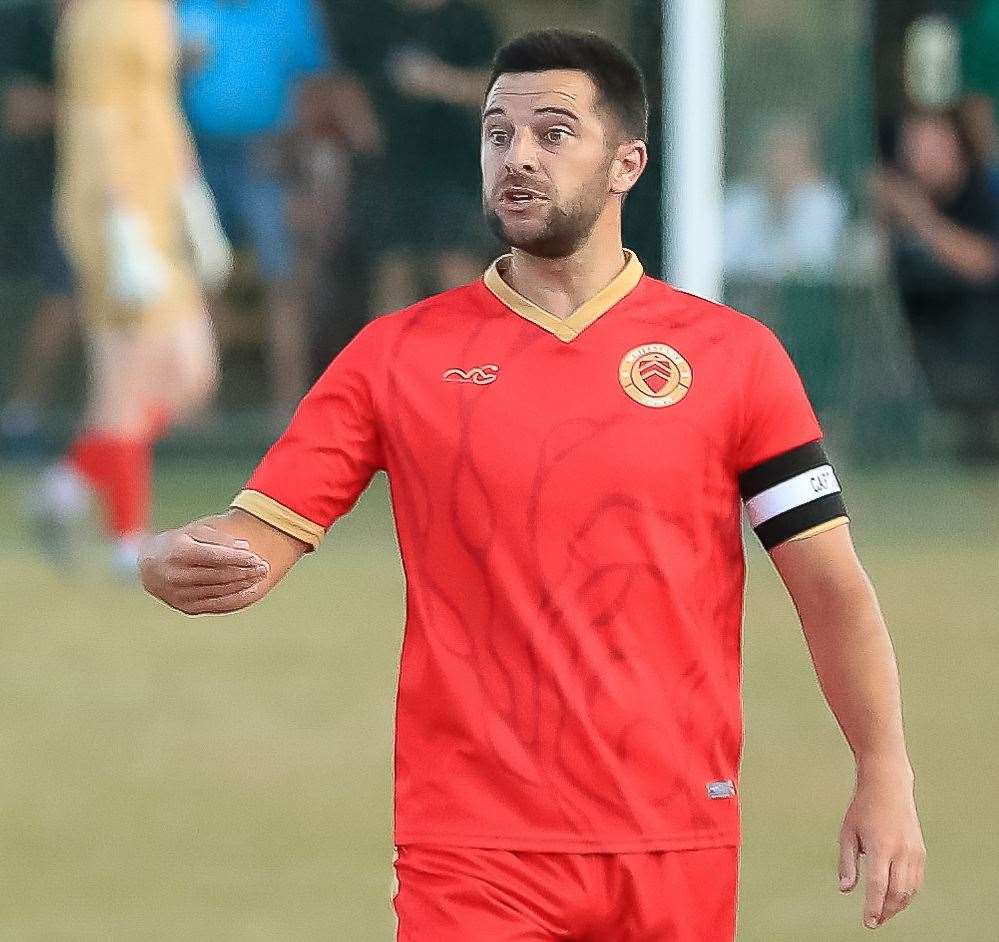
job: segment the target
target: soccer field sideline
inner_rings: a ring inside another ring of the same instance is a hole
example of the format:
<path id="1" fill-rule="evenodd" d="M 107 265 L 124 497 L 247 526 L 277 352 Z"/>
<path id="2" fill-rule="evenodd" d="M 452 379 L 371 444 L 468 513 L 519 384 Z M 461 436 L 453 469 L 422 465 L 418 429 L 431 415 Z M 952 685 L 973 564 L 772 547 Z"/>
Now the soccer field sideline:
<path id="1" fill-rule="evenodd" d="M 5 567 L 0 593 L 0 693 L 5 720 L 0 729 L 0 800 L 6 812 L 0 825 L 0 939 L 391 939 L 390 734 L 403 605 L 402 582 L 382 479 L 334 530 L 320 555 L 302 565 L 260 608 L 224 621 L 185 620 L 129 589 L 105 581 L 93 565 L 80 578 L 59 578 L 24 548 L 15 508 L 28 482 L 22 471 L 0 472 L 0 555 Z M 986 941 L 996 938 L 989 906 L 999 875 L 993 832 L 999 831 L 995 688 L 999 487 L 985 476 L 927 471 L 844 476 L 858 543 L 885 606 L 902 669 L 906 717 L 929 856 L 926 887 L 912 907 L 877 932 L 885 939 Z M 746 749 L 742 781 L 744 831 L 739 940 L 832 940 L 860 938 L 860 897 L 841 898 L 836 888 L 836 836 L 850 794 L 849 752 L 820 695 L 792 609 L 762 553 L 752 550 L 745 636 Z M 239 488 L 246 467 L 190 462 L 166 467 L 157 480 L 157 524 L 167 526 L 219 508 Z"/>

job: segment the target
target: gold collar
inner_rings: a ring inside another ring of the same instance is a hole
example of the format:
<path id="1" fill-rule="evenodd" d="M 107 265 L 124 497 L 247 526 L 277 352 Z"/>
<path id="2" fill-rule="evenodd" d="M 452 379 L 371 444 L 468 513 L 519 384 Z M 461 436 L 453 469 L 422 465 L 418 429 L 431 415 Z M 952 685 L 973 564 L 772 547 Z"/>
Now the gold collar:
<path id="1" fill-rule="evenodd" d="M 512 311 L 568 343 L 630 293 L 638 284 L 644 273 L 643 266 L 633 251 L 625 249 L 625 255 L 627 260 L 623 270 L 595 295 L 577 308 L 564 320 L 537 305 L 514 290 L 503 278 L 501 273 L 509 268 L 512 258 L 510 254 L 499 257 L 484 274 L 485 285 L 496 298 Z"/>

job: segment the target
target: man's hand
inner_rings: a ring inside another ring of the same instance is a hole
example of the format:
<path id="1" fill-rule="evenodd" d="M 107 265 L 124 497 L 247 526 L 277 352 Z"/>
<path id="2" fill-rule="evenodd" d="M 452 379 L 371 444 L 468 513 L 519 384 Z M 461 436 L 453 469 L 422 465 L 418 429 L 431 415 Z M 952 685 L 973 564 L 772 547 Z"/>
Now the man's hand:
<path id="1" fill-rule="evenodd" d="M 149 538 L 142 546 L 140 557 L 140 578 L 146 590 L 172 607 L 188 615 L 219 614 L 237 611 L 258 600 L 268 588 L 269 565 L 252 551 L 247 540 L 235 538 L 206 523 L 193 523 L 184 528 L 165 532 Z"/>
<path id="2" fill-rule="evenodd" d="M 388 72 L 397 89 L 402 93 L 418 99 L 435 100 L 442 98 L 442 82 L 441 75 L 447 66 L 437 57 L 418 48 L 404 48 L 397 51 L 389 60 Z"/>
<path id="3" fill-rule="evenodd" d="M 868 186 L 870 195 L 875 207 L 886 222 L 917 231 L 927 221 L 938 217 L 939 213 L 930 200 L 912 180 L 895 170 L 882 168 L 871 175 Z"/>
<path id="4" fill-rule="evenodd" d="M 858 882 L 858 854 L 865 857 L 866 883 L 863 922 L 867 928 L 876 928 L 907 907 L 923 883 L 926 852 L 916 811 L 911 777 L 880 772 L 869 774 L 862 771 L 858 775 L 856 791 L 845 817 L 840 836 L 839 873 L 841 891 L 850 892 Z"/>

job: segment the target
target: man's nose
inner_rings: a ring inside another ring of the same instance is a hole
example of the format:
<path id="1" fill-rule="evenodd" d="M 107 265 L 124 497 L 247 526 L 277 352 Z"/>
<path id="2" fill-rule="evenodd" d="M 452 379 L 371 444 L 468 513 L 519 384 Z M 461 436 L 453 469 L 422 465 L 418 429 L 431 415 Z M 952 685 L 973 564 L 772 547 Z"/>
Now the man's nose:
<path id="1" fill-rule="evenodd" d="M 523 129 L 514 133 L 507 155 L 506 164 L 509 171 L 514 172 L 536 172 L 538 168 L 537 145 L 529 130 Z"/>

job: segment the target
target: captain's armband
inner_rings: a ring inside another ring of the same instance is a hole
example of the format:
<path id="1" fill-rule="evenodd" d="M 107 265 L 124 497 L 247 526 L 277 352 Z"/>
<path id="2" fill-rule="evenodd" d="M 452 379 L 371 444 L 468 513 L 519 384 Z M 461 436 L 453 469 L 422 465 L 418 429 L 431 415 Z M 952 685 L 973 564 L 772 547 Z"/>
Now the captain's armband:
<path id="1" fill-rule="evenodd" d="M 768 551 L 787 540 L 804 538 L 849 521 L 839 482 L 820 441 L 815 441 L 772 457 L 739 475 L 740 492 L 751 524 L 764 548 Z"/>

